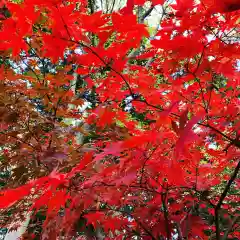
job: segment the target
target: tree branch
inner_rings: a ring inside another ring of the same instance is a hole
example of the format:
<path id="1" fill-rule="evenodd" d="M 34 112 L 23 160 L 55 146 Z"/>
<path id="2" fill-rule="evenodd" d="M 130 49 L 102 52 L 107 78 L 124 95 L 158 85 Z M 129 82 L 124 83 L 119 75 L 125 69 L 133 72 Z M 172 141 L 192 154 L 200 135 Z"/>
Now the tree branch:
<path id="1" fill-rule="evenodd" d="M 140 19 L 140 23 L 143 23 L 145 19 L 146 18 L 150 15 L 154 8 L 154 6 L 151 6 L 143 15 Z"/>
<path id="2" fill-rule="evenodd" d="M 169 227 L 168 211 L 166 203 L 167 199 L 167 192 L 163 193 L 162 193 L 161 197 L 162 199 L 162 203 L 164 215 L 165 225 L 165 227 L 167 235 L 167 240 L 170 240 L 171 236 L 171 233 Z"/>
<path id="3" fill-rule="evenodd" d="M 230 225 L 226 231 L 225 232 L 224 237 L 223 235 L 223 240 L 227 240 L 229 234 L 232 230 L 234 226 L 240 218 L 239 214 L 238 216 L 235 216 L 232 221 Z"/>
<path id="4" fill-rule="evenodd" d="M 219 219 L 219 211 L 221 208 L 221 206 L 232 184 L 235 180 L 238 174 L 240 167 L 240 161 L 239 161 L 234 171 L 225 188 L 221 195 L 219 200 L 215 208 L 215 218 L 216 234 L 216 240 L 220 240 L 220 236 Z"/>

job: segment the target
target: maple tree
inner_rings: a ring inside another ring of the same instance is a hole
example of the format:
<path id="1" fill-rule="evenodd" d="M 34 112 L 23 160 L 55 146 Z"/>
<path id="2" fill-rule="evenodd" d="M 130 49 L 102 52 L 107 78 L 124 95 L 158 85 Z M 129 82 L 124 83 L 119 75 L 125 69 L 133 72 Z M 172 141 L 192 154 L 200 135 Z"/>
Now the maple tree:
<path id="1" fill-rule="evenodd" d="M 90 2 L 73 0 L 26 0 L 21 2 L 1 1 L 0 48 L 1 53 L 0 106 L 1 133 L 0 164 L 1 178 L 0 207 L 3 218 L 2 227 L 15 221 L 17 225 L 30 212 L 32 216 L 32 225 L 38 225 L 38 216 L 43 216 L 40 232 L 30 226 L 24 238 L 37 239 L 71 239 L 83 232 L 88 239 L 93 238 L 95 230 L 100 228 L 104 239 L 212 239 L 240 239 L 239 199 L 240 137 L 240 85 L 237 64 L 239 58 L 239 0 L 204 0 L 200 1 L 178 0 L 172 3 L 164 0 L 152 0 L 149 8 L 144 13 L 145 0 L 129 0 L 124 8 L 114 12 L 112 4 L 105 12 L 96 10 Z M 162 15 L 158 29 L 150 34 L 145 19 L 158 4 L 162 6 Z M 81 108 L 87 101 L 89 107 Z"/>

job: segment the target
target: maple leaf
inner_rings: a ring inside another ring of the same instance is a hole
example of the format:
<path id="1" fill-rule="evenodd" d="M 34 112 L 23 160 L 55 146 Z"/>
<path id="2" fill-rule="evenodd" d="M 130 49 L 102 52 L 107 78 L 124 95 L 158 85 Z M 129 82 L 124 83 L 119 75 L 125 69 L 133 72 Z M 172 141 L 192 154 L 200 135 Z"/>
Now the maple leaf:
<path id="1" fill-rule="evenodd" d="M 88 166 L 88 164 L 92 162 L 93 156 L 91 152 L 88 152 L 88 154 L 87 152 L 81 160 L 80 163 L 75 166 L 68 175 L 70 177 L 74 176 L 77 172 L 79 172 Z"/>
<path id="2" fill-rule="evenodd" d="M 53 192 L 52 191 L 48 189 L 47 191 L 43 192 L 41 196 L 35 201 L 31 208 L 31 210 L 38 210 L 43 206 L 47 205 L 47 204 L 49 200 L 52 196 Z"/>
<path id="3" fill-rule="evenodd" d="M 63 207 L 65 203 L 68 198 L 68 197 L 65 190 L 58 190 L 60 191 L 56 191 L 54 195 L 52 196 L 48 202 L 48 213 L 49 215 L 55 212 L 56 212 L 57 214 L 60 209 L 62 205 Z"/>
<path id="4" fill-rule="evenodd" d="M 111 154 L 112 155 L 117 155 L 123 150 L 122 146 L 122 142 L 116 142 L 118 143 L 113 143 L 111 144 L 107 147 L 106 147 L 102 153 L 96 155 L 94 159 L 96 160 L 94 161 L 98 161 L 101 160 L 106 156 Z"/>
<path id="5" fill-rule="evenodd" d="M 104 221 L 103 225 L 106 233 L 107 232 L 109 231 L 109 230 L 113 232 L 117 229 L 121 229 L 122 226 L 128 223 L 128 221 L 129 220 L 118 217 L 112 217 L 114 218 L 110 218 L 105 221 Z"/>
<path id="6" fill-rule="evenodd" d="M 175 148 L 176 158 L 178 158 L 181 154 L 183 150 L 185 144 L 186 144 L 191 141 L 195 140 L 197 136 L 192 130 L 193 126 L 197 124 L 202 118 L 202 115 L 198 116 L 193 117 L 189 122 L 188 120 L 188 122 L 183 130 L 181 131 L 180 136 L 177 142 L 176 143 Z"/>
<path id="7" fill-rule="evenodd" d="M 118 178 L 115 182 L 117 187 L 118 186 L 122 184 L 129 185 L 136 179 L 136 172 L 128 172 L 130 173 L 125 173 L 127 174 L 123 177 L 119 179 Z"/>
<path id="8" fill-rule="evenodd" d="M 177 107 L 179 103 L 178 101 L 176 102 L 175 102 L 167 109 L 163 111 L 159 114 L 159 117 L 156 123 L 158 125 L 166 124 L 171 122 L 170 115 Z"/>
<path id="9" fill-rule="evenodd" d="M 180 16 L 187 13 L 187 11 L 192 9 L 194 5 L 194 0 L 176 0 L 176 3 L 170 5 L 174 8 L 174 9 L 178 11 L 178 13 Z"/>
<path id="10" fill-rule="evenodd" d="M 6 190 L 2 192 L 0 192 L 0 208 L 7 208 L 9 207 L 18 201 L 22 199 L 30 193 L 31 189 L 33 186 L 32 184 L 29 184 L 22 186 L 18 188 L 10 190 Z"/>
<path id="11" fill-rule="evenodd" d="M 126 7 L 122 8 L 120 12 L 121 14 L 125 15 L 132 14 L 133 9 L 134 5 L 134 0 L 127 0 L 127 4 Z"/>
<path id="12" fill-rule="evenodd" d="M 95 229 L 96 227 L 98 224 L 98 222 L 102 220 L 104 215 L 104 213 L 103 212 L 95 211 L 97 212 L 89 213 L 85 214 L 84 216 L 87 220 L 88 224 L 92 224 L 94 227 Z"/>

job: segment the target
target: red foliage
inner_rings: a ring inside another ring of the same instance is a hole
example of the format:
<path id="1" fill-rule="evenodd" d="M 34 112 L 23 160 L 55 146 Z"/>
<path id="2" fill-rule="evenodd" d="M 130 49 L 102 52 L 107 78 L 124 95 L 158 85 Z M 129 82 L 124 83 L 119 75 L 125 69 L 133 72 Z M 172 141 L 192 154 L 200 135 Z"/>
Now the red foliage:
<path id="1" fill-rule="evenodd" d="M 44 238 L 54 239 L 64 233 L 69 238 L 76 234 L 73 229 L 76 222 L 83 216 L 95 229 L 101 225 L 105 232 L 105 239 L 121 239 L 125 235 L 129 240 L 134 235 L 139 235 L 144 239 L 171 239 L 176 232 L 179 239 L 209 239 L 215 234 L 217 240 L 224 239 L 228 236 L 239 236 L 239 224 L 236 205 L 240 199 L 236 192 L 239 185 L 238 179 L 240 146 L 240 100 L 240 90 L 239 73 L 236 69 L 236 62 L 239 58 L 239 0 L 209 1 L 178 0 L 168 8 L 161 19 L 161 26 L 154 39 L 150 38 L 145 24 L 139 23 L 134 11 L 134 4 L 143 5 L 144 1 L 128 0 L 126 7 L 120 11 L 109 14 L 99 12 L 88 14 L 86 1 L 26 0 L 19 4 L 6 1 L 4 6 L 10 11 L 10 18 L 0 13 L 0 49 L 2 57 L 0 92 L 1 150 L 2 159 L 0 171 L 11 168 L 12 174 L 0 194 L 0 208 L 4 210 L 10 207 L 16 216 L 27 209 L 33 212 L 44 208 L 46 215 Z M 71 71 L 82 76 L 85 82 L 77 94 L 83 94 L 94 87 L 97 103 L 84 113 L 78 109 L 84 101 L 76 97 L 74 81 Z M 73 123 L 66 123 L 68 119 L 79 120 L 90 125 L 88 130 Z M 47 57 L 51 62 L 52 72 L 40 70 L 47 64 Z M 80 134 L 93 139 L 86 144 L 78 139 Z M 44 106 L 43 112 L 37 110 L 35 99 L 40 100 Z M 136 115 L 141 115 L 141 120 L 131 112 L 127 112 L 124 104 L 131 107 Z M 143 38 L 149 42 L 141 50 L 137 51 L 143 43 Z M 65 66 L 60 62 L 68 50 Z M 154 1 L 153 4 L 161 4 L 165 1 Z"/>

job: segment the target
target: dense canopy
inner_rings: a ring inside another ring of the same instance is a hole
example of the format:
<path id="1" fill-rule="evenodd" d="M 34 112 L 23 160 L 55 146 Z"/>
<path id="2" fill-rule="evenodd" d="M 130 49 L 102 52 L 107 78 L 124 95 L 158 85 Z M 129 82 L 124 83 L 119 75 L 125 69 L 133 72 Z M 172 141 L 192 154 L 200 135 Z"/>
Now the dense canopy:
<path id="1" fill-rule="evenodd" d="M 239 195 L 240 141 L 240 84 L 238 60 L 240 56 L 239 32 L 240 24 L 240 0 L 151 0 L 128 0 L 124 8 L 114 7 L 115 1 L 100 2 L 89 0 L 34 0 L 6 1 L 0 2 L 0 184 L 0 204 L 1 226 L 16 228 L 30 214 L 31 218 L 24 239 L 96 239 L 150 239 L 154 240 L 187 239 L 235 240 L 240 239 Z M 153 27 L 147 18 L 155 11 L 161 11 L 157 27 Z"/>

